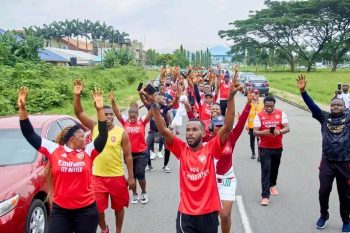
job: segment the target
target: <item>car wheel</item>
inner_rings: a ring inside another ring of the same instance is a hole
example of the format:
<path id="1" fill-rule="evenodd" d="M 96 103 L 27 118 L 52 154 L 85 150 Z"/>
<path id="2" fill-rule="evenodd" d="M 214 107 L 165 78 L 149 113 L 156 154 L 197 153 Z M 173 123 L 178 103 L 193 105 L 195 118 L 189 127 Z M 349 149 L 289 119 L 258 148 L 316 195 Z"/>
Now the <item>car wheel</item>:
<path id="1" fill-rule="evenodd" d="M 48 224 L 47 213 L 46 208 L 43 202 L 39 199 L 35 199 L 32 203 L 29 210 L 26 221 L 26 233 L 45 233 L 47 232 Z"/>

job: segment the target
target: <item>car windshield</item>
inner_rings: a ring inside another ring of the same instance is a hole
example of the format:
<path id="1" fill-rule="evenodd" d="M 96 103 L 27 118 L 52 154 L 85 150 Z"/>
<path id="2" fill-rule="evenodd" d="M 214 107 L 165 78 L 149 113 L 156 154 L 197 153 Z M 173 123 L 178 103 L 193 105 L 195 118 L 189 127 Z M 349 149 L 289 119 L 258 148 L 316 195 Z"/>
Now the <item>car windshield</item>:
<path id="1" fill-rule="evenodd" d="M 251 76 L 253 77 L 249 77 L 249 80 L 253 82 L 259 82 L 266 81 L 265 77 L 263 76 Z"/>
<path id="2" fill-rule="evenodd" d="M 0 129 L 0 145 L 1 149 L 0 156 L 0 166 L 12 165 L 17 164 L 29 163 L 33 162 L 36 158 L 37 154 L 35 149 L 27 142 L 22 133 L 20 129 Z M 34 130 L 38 133 L 40 132 L 39 128 Z"/>

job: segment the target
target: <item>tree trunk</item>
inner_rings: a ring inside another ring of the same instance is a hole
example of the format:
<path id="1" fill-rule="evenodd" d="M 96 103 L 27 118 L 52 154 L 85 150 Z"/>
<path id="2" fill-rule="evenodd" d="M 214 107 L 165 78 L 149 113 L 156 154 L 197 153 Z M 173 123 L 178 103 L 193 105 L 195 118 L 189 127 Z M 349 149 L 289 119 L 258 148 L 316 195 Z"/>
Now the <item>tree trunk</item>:
<path id="1" fill-rule="evenodd" d="M 291 72 L 295 72 L 295 63 L 293 55 L 290 55 L 288 60 L 290 65 L 290 70 Z"/>
<path id="2" fill-rule="evenodd" d="M 307 70 L 308 74 L 310 72 L 312 67 L 312 63 L 310 62 L 308 62 Z"/>
<path id="3" fill-rule="evenodd" d="M 332 59 L 332 72 L 336 72 L 337 67 L 338 63 L 338 58 L 337 60 L 334 56 Z"/>

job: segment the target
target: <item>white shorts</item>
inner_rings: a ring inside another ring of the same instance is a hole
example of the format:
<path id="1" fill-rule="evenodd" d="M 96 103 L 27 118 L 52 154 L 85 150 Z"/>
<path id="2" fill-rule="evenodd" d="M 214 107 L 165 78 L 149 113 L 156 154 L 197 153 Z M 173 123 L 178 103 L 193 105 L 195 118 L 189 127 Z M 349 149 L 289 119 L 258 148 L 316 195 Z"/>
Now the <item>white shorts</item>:
<path id="1" fill-rule="evenodd" d="M 235 193 L 237 185 L 237 179 L 234 177 L 230 177 L 232 178 L 227 178 L 217 179 L 218 187 L 220 198 L 220 200 L 233 201 L 235 201 Z"/>

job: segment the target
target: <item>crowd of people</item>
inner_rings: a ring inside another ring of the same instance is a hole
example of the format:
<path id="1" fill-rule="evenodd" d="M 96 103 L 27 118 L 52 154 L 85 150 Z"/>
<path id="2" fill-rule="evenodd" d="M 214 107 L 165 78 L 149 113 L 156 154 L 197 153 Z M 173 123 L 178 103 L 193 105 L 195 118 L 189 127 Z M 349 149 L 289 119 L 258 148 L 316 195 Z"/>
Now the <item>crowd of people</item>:
<path id="1" fill-rule="evenodd" d="M 71 126 L 63 129 L 54 143 L 38 136 L 31 125 L 26 109 L 27 87 L 20 88 L 18 98 L 20 125 L 24 136 L 31 145 L 47 157 L 53 179 L 51 188 L 52 196 L 48 232 L 73 233 L 96 233 L 98 225 L 103 233 L 110 232 L 104 214 L 110 202 L 115 214 L 116 233 L 121 233 L 123 224 L 125 210 L 130 204 L 147 204 L 150 198 L 147 193 L 146 172 L 153 171 L 152 160 L 157 157 L 164 157 L 163 172 L 170 173 L 169 162 L 172 153 L 179 162 L 180 200 L 176 222 L 176 231 L 190 233 L 195 232 L 214 233 L 219 231 L 219 224 L 222 233 L 231 232 L 231 216 L 237 183 L 233 163 L 234 149 L 237 141 L 244 129 L 248 131 L 250 139 L 251 159 L 257 158 L 261 167 L 261 206 L 269 206 L 270 195 L 278 195 L 277 181 L 283 148 L 283 135 L 290 131 L 286 113 L 275 107 L 276 99 L 272 96 L 267 96 L 261 101 L 258 90 L 251 89 L 247 95 L 247 102 L 239 115 L 236 111 L 235 95 L 243 89 L 237 79 L 239 74 L 237 67 L 233 67 L 233 74 L 219 66 L 215 69 L 190 67 L 183 71 L 178 67 L 165 67 L 160 70 L 159 85 L 140 85 L 138 92 L 140 99 L 147 110 L 146 115 L 140 116 L 138 103 L 131 103 L 126 115 L 121 112 L 115 99 L 113 92 L 109 93 L 110 105 L 104 105 L 102 89 L 94 89 L 92 93 L 97 115 L 97 122 L 84 112 L 81 102 L 81 95 L 84 90 L 84 81 L 76 80 L 73 85 L 74 99 L 74 113 L 83 125 L 91 131 L 92 141 L 86 142 L 84 131 L 80 126 Z M 320 186 L 319 195 L 321 214 L 315 226 L 320 229 L 324 228 L 329 217 L 328 210 L 328 202 L 334 178 L 336 177 L 340 202 L 340 214 L 343 221 L 343 232 L 350 232 L 350 172 L 349 168 L 350 154 L 350 115 L 349 111 L 350 97 L 347 84 L 343 84 L 341 92 L 336 92 L 332 100 L 330 113 L 322 111 L 312 100 L 306 91 L 306 78 L 302 75 L 297 78 L 297 85 L 305 102 L 310 109 L 314 118 L 320 122 L 323 142 L 322 147 L 322 159 L 319 172 Z M 180 137 L 179 128 L 188 117 L 184 142 Z M 62 166 L 75 167 L 74 172 L 66 172 Z M 114 123 L 115 118 L 120 122 L 121 128 Z M 141 191 L 137 192 L 137 182 Z"/>

